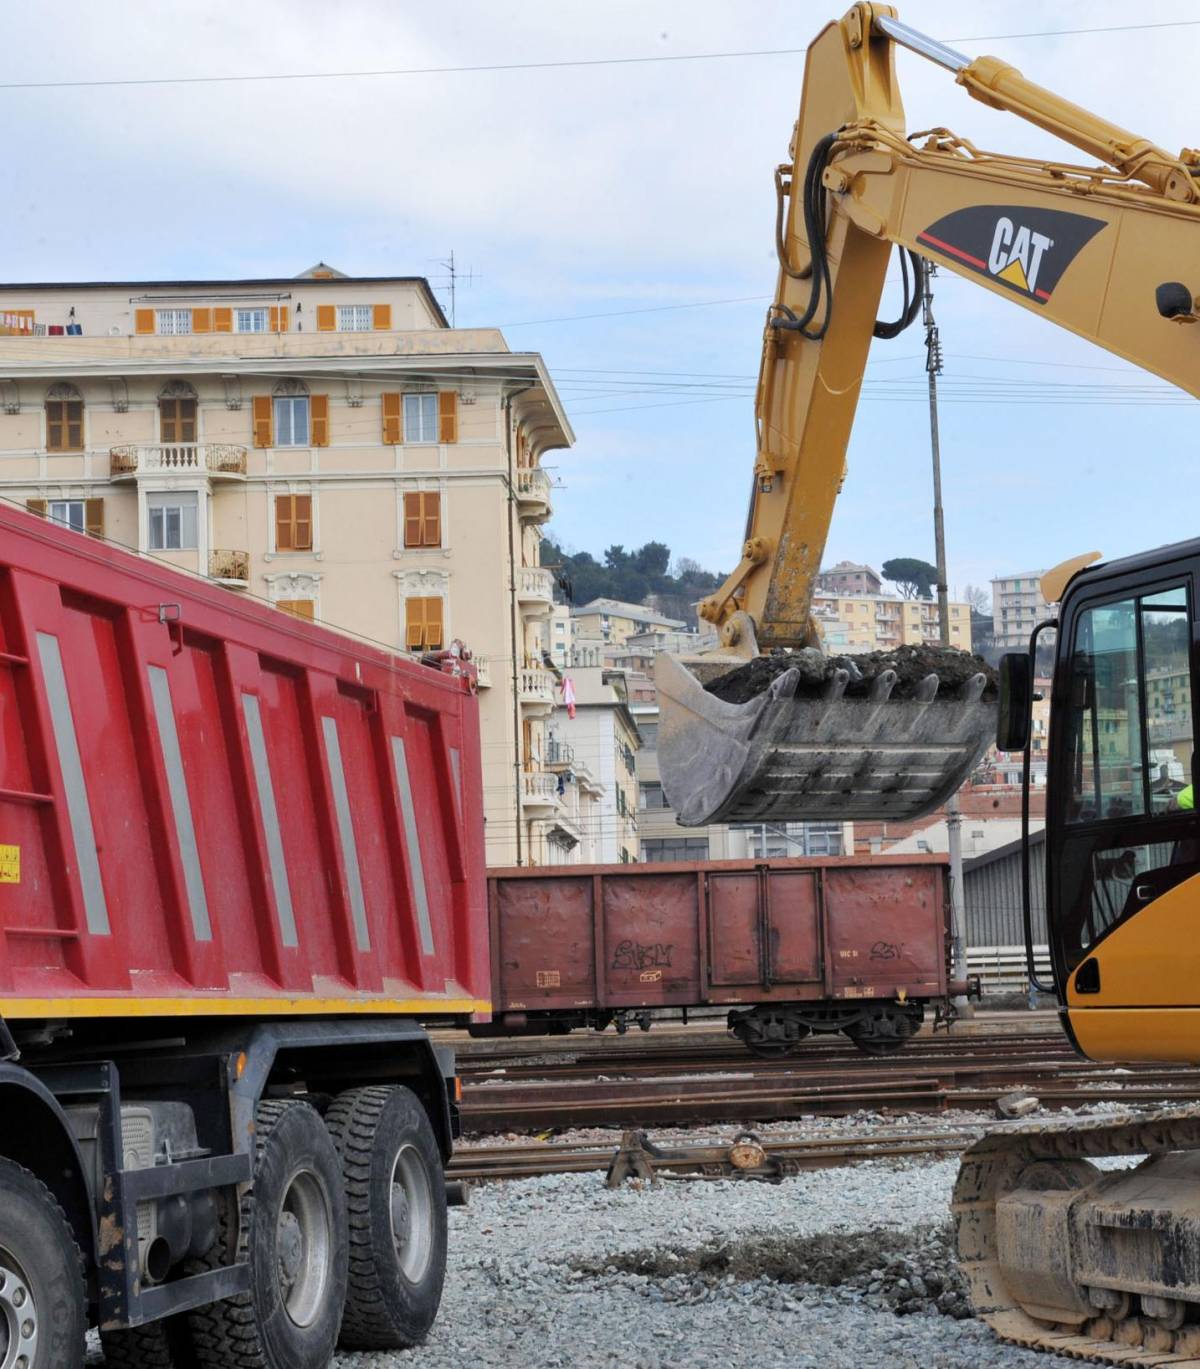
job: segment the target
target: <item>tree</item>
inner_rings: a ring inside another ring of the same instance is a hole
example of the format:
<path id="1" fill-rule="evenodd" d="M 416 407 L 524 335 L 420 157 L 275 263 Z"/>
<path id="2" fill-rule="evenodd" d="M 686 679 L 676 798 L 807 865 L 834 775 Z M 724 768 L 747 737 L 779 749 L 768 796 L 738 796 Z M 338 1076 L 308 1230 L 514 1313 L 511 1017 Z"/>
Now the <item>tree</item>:
<path id="1" fill-rule="evenodd" d="M 963 599 L 969 606 L 973 615 L 990 616 L 992 610 L 990 597 L 984 588 L 968 584 L 963 591 Z"/>
<path id="2" fill-rule="evenodd" d="M 925 598 L 930 600 L 937 577 L 937 571 L 935 566 L 921 559 L 901 557 L 885 561 L 882 566 L 882 578 L 896 584 L 905 599 Z"/>
<path id="3" fill-rule="evenodd" d="M 634 567 L 640 572 L 653 580 L 667 576 L 670 559 L 670 549 L 665 543 L 650 541 L 643 545 L 633 556 Z"/>

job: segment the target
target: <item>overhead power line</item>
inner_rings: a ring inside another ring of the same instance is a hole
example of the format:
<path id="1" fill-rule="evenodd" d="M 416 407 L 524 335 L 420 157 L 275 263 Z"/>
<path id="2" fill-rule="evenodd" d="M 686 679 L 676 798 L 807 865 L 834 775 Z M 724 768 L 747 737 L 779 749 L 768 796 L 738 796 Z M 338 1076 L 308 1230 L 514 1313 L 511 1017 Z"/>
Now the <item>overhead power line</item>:
<path id="1" fill-rule="evenodd" d="M 802 55 L 808 46 L 796 48 L 726 51 L 699 53 L 444 66 L 350 70 L 128 78 L 110 78 L 0 82 L 0 90 L 18 91 L 146 87 L 395 78 L 437 75 L 460 75 L 692 62 Z M 1200 26 L 1200 19 L 953 37 L 941 40 L 950 44 L 1119 33 Z"/>

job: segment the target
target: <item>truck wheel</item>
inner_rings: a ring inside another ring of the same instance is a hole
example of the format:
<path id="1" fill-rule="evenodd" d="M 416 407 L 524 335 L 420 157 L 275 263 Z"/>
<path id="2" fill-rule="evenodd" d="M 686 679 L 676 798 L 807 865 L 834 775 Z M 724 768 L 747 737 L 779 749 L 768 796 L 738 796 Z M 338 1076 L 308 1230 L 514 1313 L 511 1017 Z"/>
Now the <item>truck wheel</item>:
<path id="1" fill-rule="evenodd" d="M 81 1256 L 72 1231 L 52 1192 L 27 1169 L 11 1161 L 0 1158 L 0 1365 L 14 1369 L 50 1369 L 83 1363 L 85 1351 L 86 1305 Z"/>
<path id="2" fill-rule="evenodd" d="M 236 1258 L 250 1263 L 251 1291 L 189 1313 L 196 1362 L 207 1369 L 326 1369 L 336 1346 L 347 1282 L 346 1208 L 338 1153 L 318 1113 L 306 1103 L 290 1100 L 261 1102 L 256 1113 L 256 1157 L 252 1186 L 242 1200 L 236 1238 Z M 231 1224 L 226 1221 L 216 1250 L 230 1249 Z"/>
<path id="3" fill-rule="evenodd" d="M 106 1369 L 182 1369 L 192 1363 L 186 1325 L 181 1319 L 179 1325 L 169 1329 L 165 1321 L 157 1321 L 142 1326 L 114 1331 L 100 1331 L 100 1337 Z"/>
<path id="4" fill-rule="evenodd" d="M 325 1117 L 341 1155 L 349 1218 L 350 1276 L 340 1340 L 343 1349 L 404 1349 L 420 1342 L 428 1332 L 438 1311 L 445 1274 L 447 1225 L 443 1164 L 427 1113 L 415 1095 L 406 1087 L 365 1087 L 341 1093 Z"/>

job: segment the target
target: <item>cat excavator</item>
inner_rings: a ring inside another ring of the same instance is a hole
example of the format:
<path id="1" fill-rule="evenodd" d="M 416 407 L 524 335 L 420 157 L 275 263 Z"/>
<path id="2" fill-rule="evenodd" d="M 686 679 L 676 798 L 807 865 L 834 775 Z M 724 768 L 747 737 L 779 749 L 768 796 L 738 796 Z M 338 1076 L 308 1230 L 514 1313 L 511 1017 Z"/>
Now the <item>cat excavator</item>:
<path id="1" fill-rule="evenodd" d="M 826 660 L 812 616 L 813 595 L 871 339 L 894 336 L 916 317 L 919 255 L 1200 396 L 1200 252 L 1200 151 L 1169 152 L 1076 106 L 993 57 L 969 58 L 903 25 L 890 5 L 859 3 L 809 45 L 801 106 L 787 162 L 776 171 L 778 287 L 767 318 L 756 410 L 758 446 L 745 545 L 739 565 L 699 611 L 720 633 L 717 650 L 688 660 L 659 656 L 659 760 L 666 797 L 684 822 L 914 816 L 935 806 L 965 779 L 994 727 L 1000 749 L 1024 751 L 1028 797 L 1034 660 L 1040 634 L 1055 628 L 1044 834 L 1030 836 L 1026 803 L 1023 903 L 1030 983 L 1056 995 L 1062 1026 L 1081 1055 L 1098 1061 L 1200 1063 L 1200 836 L 1193 744 L 1200 720 L 1200 539 L 1111 562 L 1080 554 L 1043 576 L 1043 595 L 1059 612 L 1034 630 L 1028 652 L 1003 657 L 996 700 L 986 679 L 948 658 L 948 669 L 905 684 L 892 669 L 854 680 L 851 660 Z M 964 1154 L 953 1198 L 959 1257 L 975 1309 L 1005 1340 L 1082 1359 L 1134 1366 L 1200 1366 L 1200 1106 L 1014 1125 L 993 1130 Z M 908 135 L 894 69 L 898 46 L 943 66 L 974 99 L 1024 119 L 1095 159 L 1087 166 L 985 151 L 944 127 Z M 1050 982 L 1038 979 L 1029 847 L 1044 841 Z M 877 321 L 889 253 L 899 247 L 911 283 L 898 320 Z M 1063 529 L 1070 537 L 1070 481 L 1063 482 Z"/>

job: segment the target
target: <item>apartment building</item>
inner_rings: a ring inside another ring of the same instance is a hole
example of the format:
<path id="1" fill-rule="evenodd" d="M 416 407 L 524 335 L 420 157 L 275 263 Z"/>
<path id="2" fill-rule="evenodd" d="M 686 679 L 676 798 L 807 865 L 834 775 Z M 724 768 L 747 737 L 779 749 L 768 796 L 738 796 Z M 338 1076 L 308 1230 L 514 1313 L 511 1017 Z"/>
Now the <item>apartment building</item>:
<path id="1" fill-rule="evenodd" d="M 880 575 L 869 566 L 843 560 L 820 572 L 816 581 L 816 590 L 838 595 L 879 595 L 882 591 L 882 581 Z"/>
<path id="2" fill-rule="evenodd" d="M 940 642 L 940 620 L 937 602 L 923 599 L 907 600 L 884 595 L 836 594 L 821 591 L 813 595 L 813 616 L 818 625 L 826 651 L 851 653 L 894 649 L 904 644 L 937 646 Z M 947 605 L 950 617 L 950 644 L 967 651 L 971 649 L 970 606 L 963 602 L 952 602 Z"/>
<path id="3" fill-rule="evenodd" d="M 682 621 L 669 618 L 643 606 L 605 598 L 598 598 L 573 610 L 574 630 L 577 637 L 598 641 L 610 645 L 621 645 L 631 636 L 654 628 L 681 630 L 688 626 Z"/>
<path id="4" fill-rule="evenodd" d="M 101 536 L 273 603 L 279 610 L 414 652 L 437 650 L 461 638 L 479 658 L 487 854 L 491 863 L 544 862 L 564 804 L 557 773 L 547 768 L 546 723 L 555 708 L 555 679 L 541 659 L 542 623 L 553 610 L 553 576 L 539 565 L 540 525 L 551 515 L 550 482 L 540 463 L 545 452 L 571 444 L 572 431 L 540 355 L 511 351 L 497 329 L 451 329 L 424 278 L 349 277 L 321 264 L 294 278 L 0 285 L 0 495 L 89 535 Z"/>
<path id="5" fill-rule="evenodd" d="M 1051 616 L 1047 603 L 1041 592 L 1041 578 L 1043 570 L 1019 573 L 991 579 L 994 643 L 997 648 L 1010 649 L 1024 649 L 1028 647 L 1030 635 L 1037 623 Z"/>
<path id="6" fill-rule="evenodd" d="M 555 715 L 550 734 L 550 749 L 568 748 L 571 768 L 585 770 L 590 780 L 601 788 L 597 818 L 596 860 L 602 863 L 632 863 L 638 860 L 638 789 L 636 756 L 642 742 L 630 704 L 629 681 L 624 672 L 597 667 L 581 667 L 570 672 L 575 694 L 575 718 L 562 709 Z"/>

